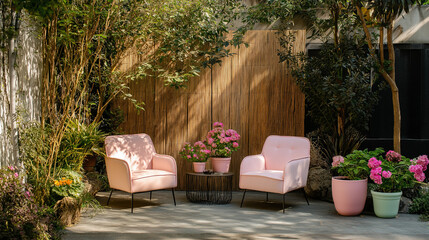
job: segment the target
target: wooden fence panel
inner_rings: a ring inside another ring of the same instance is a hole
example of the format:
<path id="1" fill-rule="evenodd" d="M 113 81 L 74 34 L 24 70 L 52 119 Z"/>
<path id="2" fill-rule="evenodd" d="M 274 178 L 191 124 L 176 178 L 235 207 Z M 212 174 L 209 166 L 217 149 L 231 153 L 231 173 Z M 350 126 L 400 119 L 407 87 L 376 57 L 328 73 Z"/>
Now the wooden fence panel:
<path id="1" fill-rule="evenodd" d="M 161 81 L 149 78 L 140 80 L 130 84 L 130 91 L 137 99 L 145 102 L 145 111 L 138 113 L 131 104 L 118 99 L 115 104 L 124 111 L 125 120 L 121 127 L 122 132 L 127 133 L 145 132 L 149 134 L 153 140 L 158 153 L 171 155 L 176 159 L 179 174 L 178 181 L 178 189 L 185 189 L 185 176 L 186 172 L 192 171 L 192 164 L 181 159 L 178 153 L 185 142 L 193 142 L 203 139 L 211 128 L 213 122 L 219 121 L 224 123 L 225 127 L 235 129 L 241 135 L 240 148 L 237 152 L 233 153 L 230 169 L 234 174 L 233 188 L 238 190 L 239 169 L 241 161 L 247 155 L 260 153 L 266 137 L 270 135 L 291 135 L 304 136 L 304 96 L 297 87 L 286 65 L 279 62 L 277 51 L 280 47 L 275 31 L 263 30 L 257 30 L 246 33 L 244 41 L 250 44 L 248 48 L 242 46 L 231 50 L 237 54 L 223 60 L 222 64 L 206 70 L 189 82 L 188 88 L 178 90 L 166 87 Z M 305 50 L 305 31 L 296 31 L 295 51 L 301 51 Z M 131 67 L 137 60 L 131 57 L 126 64 Z"/>

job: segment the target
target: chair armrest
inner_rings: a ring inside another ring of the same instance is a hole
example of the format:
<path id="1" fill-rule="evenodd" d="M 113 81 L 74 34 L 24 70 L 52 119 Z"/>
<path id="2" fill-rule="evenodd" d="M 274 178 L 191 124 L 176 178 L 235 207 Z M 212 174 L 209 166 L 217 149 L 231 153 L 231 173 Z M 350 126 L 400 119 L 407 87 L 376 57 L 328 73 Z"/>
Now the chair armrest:
<path id="1" fill-rule="evenodd" d="M 106 166 L 106 170 L 109 182 L 110 187 L 116 189 L 128 192 L 131 192 L 131 173 L 129 165 L 127 161 L 120 159 L 108 157 L 105 158 Z"/>
<path id="2" fill-rule="evenodd" d="M 264 170 L 265 168 L 265 159 L 263 155 L 261 154 L 257 155 L 251 155 L 244 158 L 241 163 L 240 168 L 240 174 L 249 172 L 253 171 L 257 171 Z"/>
<path id="3" fill-rule="evenodd" d="M 155 154 L 153 157 L 153 169 L 162 170 L 174 173 L 176 176 L 177 174 L 177 167 L 175 159 L 172 156 L 159 154 Z"/>
<path id="4" fill-rule="evenodd" d="M 284 192 L 287 192 L 295 190 L 306 186 L 309 168 L 310 161 L 310 157 L 306 157 L 304 158 L 294 159 L 288 162 L 285 167 L 284 176 Z"/>

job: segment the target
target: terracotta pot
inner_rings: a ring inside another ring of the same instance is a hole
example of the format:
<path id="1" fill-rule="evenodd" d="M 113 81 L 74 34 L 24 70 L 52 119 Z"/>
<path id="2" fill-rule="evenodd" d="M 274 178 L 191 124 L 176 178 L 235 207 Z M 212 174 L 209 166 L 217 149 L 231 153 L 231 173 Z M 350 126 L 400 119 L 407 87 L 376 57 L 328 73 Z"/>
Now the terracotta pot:
<path id="1" fill-rule="evenodd" d="M 193 166 L 194 172 L 195 172 L 199 173 L 204 172 L 205 168 L 206 162 L 193 162 Z"/>
<path id="2" fill-rule="evenodd" d="M 348 216 L 359 215 L 364 209 L 367 196 L 367 179 L 359 180 L 348 180 L 348 178 L 343 176 L 332 177 L 332 194 L 335 207 L 337 212 L 341 215 Z"/>
<path id="3" fill-rule="evenodd" d="M 229 169 L 231 158 L 212 157 L 211 160 L 214 173 L 215 172 L 223 173 L 227 173 L 229 170 Z"/>

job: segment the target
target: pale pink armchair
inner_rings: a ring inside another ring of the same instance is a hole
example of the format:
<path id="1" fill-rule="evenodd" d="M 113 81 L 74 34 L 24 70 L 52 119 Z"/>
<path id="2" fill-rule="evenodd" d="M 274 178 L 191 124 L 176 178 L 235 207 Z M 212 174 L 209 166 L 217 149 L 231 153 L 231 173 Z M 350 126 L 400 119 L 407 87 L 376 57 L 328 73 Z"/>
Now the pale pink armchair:
<path id="1" fill-rule="evenodd" d="M 114 189 L 131 193 L 131 212 L 133 212 L 133 198 L 135 193 L 150 192 L 150 200 L 152 197 L 152 191 L 171 188 L 173 197 L 174 205 L 176 205 L 174 190 L 177 185 L 177 168 L 175 159 L 172 156 L 157 154 L 152 141 L 148 134 L 140 134 L 107 136 L 105 140 L 106 156 L 106 170 L 111 190 L 107 204 L 108 205 Z"/>
<path id="2" fill-rule="evenodd" d="M 303 193 L 308 205 L 309 203 L 303 187 L 306 186 L 310 161 L 310 143 L 308 139 L 304 137 L 286 136 L 269 136 L 265 142 L 261 154 L 249 156 L 245 157 L 241 162 L 240 171 L 239 187 L 244 190 L 240 207 L 242 207 L 247 190 L 253 190 L 267 192 L 266 198 L 268 202 L 268 193 L 274 193 L 283 194 L 283 212 L 284 214 L 285 196 L 286 193 L 297 189 L 302 189 Z"/>

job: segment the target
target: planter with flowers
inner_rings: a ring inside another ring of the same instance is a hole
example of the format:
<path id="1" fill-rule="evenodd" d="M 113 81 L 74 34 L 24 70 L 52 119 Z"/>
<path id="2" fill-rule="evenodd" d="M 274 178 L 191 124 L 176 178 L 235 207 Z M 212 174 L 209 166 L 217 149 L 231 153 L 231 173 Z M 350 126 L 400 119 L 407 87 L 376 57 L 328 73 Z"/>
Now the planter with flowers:
<path id="1" fill-rule="evenodd" d="M 190 162 L 193 162 L 193 167 L 195 172 L 200 173 L 200 172 L 204 172 L 206 163 L 209 155 L 211 151 L 207 147 L 203 142 L 199 141 L 198 141 L 191 145 L 190 143 L 186 143 L 180 152 L 181 157 L 186 160 Z"/>
<path id="2" fill-rule="evenodd" d="M 400 199 L 402 195 L 402 189 L 411 188 L 418 182 L 422 182 L 425 180 L 425 176 L 424 172 L 427 168 L 429 161 L 426 155 L 420 156 L 418 158 L 410 160 L 393 151 L 388 151 L 385 156 L 385 160 L 380 156 L 369 159 L 368 165 L 371 169 L 370 178 L 374 181 L 375 185 L 371 192 L 373 198 L 374 210 L 376 216 L 383 218 L 393 218 L 398 214 Z"/>
<path id="3" fill-rule="evenodd" d="M 333 157 L 333 164 L 332 162 L 333 170 L 340 176 L 334 176 L 332 179 L 332 194 L 334 203 L 336 210 L 340 215 L 351 216 L 360 214 L 364 209 L 367 196 L 367 187 L 368 177 L 370 170 L 368 166 L 368 159 L 383 153 L 383 149 L 377 149 L 373 151 L 363 150 L 356 150 L 344 158 L 341 156 L 337 156 Z"/>
<path id="4" fill-rule="evenodd" d="M 213 125 L 213 129 L 209 131 L 204 142 L 210 149 L 212 153 L 210 153 L 213 170 L 216 172 L 224 173 L 229 171 L 230 162 L 232 153 L 240 148 L 239 147 L 238 140 L 240 139 L 240 135 L 236 131 L 232 129 L 224 130 L 223 124 L 219 122 L 215 122 Z"/>

